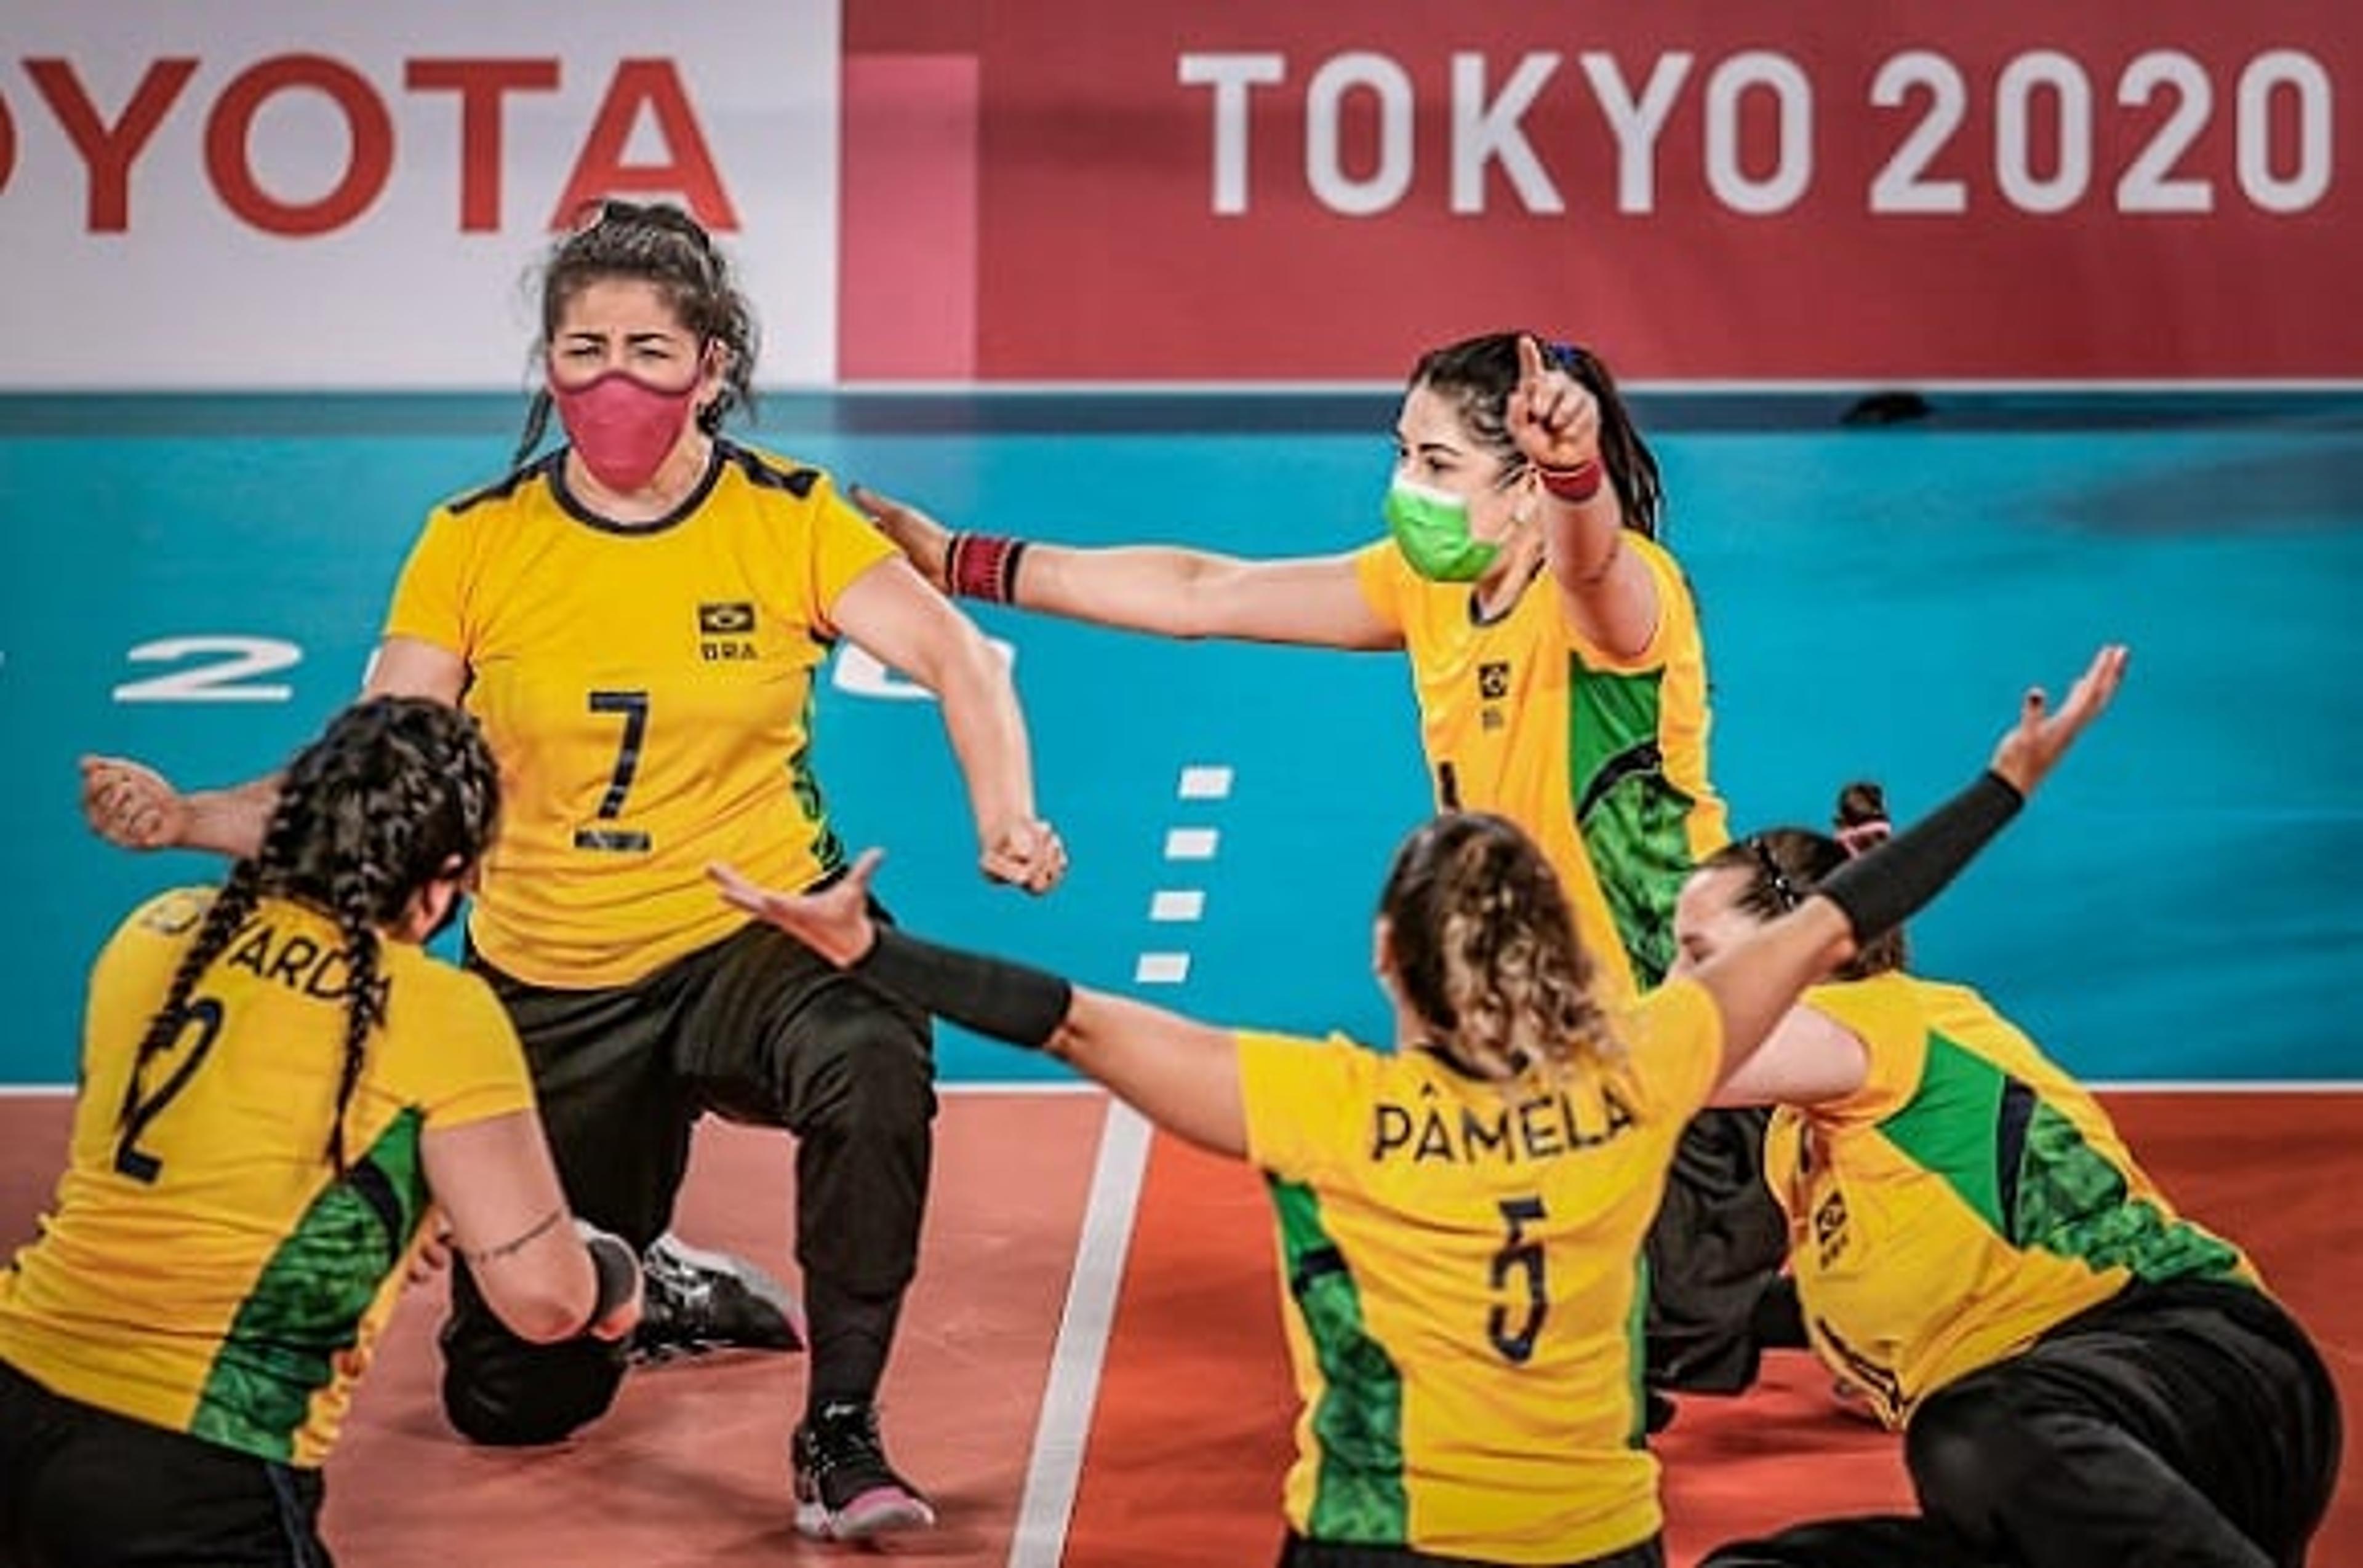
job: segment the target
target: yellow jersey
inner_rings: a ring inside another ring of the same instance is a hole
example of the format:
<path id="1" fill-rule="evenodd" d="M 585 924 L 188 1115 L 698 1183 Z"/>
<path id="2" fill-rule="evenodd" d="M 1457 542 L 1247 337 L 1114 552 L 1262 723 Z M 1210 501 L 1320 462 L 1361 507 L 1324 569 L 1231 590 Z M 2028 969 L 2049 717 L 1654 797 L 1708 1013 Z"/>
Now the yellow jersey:
<path id="1" fill-rule="evenodd" d="M 814 468 L 717 440 L 704 482 L 671 517 L 643 527 L 619 528 L 587 512 L 565 487 L 562 450 L 433 513 L 404 569 L 383 633 L 423 640 L 462 657 L 471 673 L 464 705 L 480 721 L 503 770 L 504 813 L 470 919 L 473 945 L 498 969 L 534 984 L 581 990 L 628 984 L 734 931 L 745 918 L 717 899 L 703 873 L 708 862 L 728 862 L 767 886 L 804 887 L 838 869 L 844 859 L 812 766 L 810 721 L 815 673 L 835 639 L 829 610 L 849 584 L 897 551 Z"/>
<path id="2" fill-rule="evenodd" d="M 1791 1220 L 1792 1262 L 1810 1336 L 1825 1362 L 1865 1391 L 1890 1425 L 1903 1426 L 1918 1402 L 1957 1377 L 2019 1353 L 2055 1325 L 2116 1295 L 2134 1280 L 2219 1279 L 2258 1284 L 2257 1271 L 2235 1247 L 2180 1217 L 2136 1162 L 2094 1098 L 1971 989 L 1892 973 L 1811 989 L 1803 1001 L 1853 1031 L 1868 1047 L 1869 1076 L 1860 1089 L 1838 1101 L 1775 1112 L 1767 1139 L 1767 1179 Z"/>
<path id="3" fill-rule="evenodd" d="M 1339 1037 L 1318 1042 L 1253 1032 L 1237 1037 L 1250 1157 L 1266 1173 L 1277 1207 L 1286 1331 L 1303 1404 L 1285 1504 L 1292 1526 L 1311 1540 L 1391 1546 L 1501 1563 L 1563 1563 L 1627 1549 L 1661 1529 L 1657 1462 L 1646 1447 L 1641 1340 L 1647 1296 L 1641 1241 L 1657 1210 L 1680 1131 L 1712 1092 L 1723 1049 L 1719 1012 L 1696 982 L 1677 978 L 1622 1013 L 1620 1061 L 1501 1083 L 1477 1080 L 1431 1049 L 1383 1055 Z"/>
<path id="4" fill-rule="evenodd" d="M 1416 574 L 1390 540 L 1366 547 L 1355 559 L 1364 598 L 1405 639 L 1421 719 L 1424 748 L 1439 807 L 1489 812 L 1511 819 L 1537 840 L 1565 887 L 1579 935 L 1600 965 L 1611 995 L 1655 986 L 1674 962 L 1673 904 L 1689 872 L 1728 840 L 1727 811 L 1707 778 L 1708 706 L 1703 648 L 1694 599 L 1673 557 L 1652 541 L 1629 532 L 1625 539 L 1657 581 L 1660 613 L 1650 643 L 1632 659 L 1611 658 L 1570 625 L 1554 579 L 1539 571 L 1504 614 L 1481 622 L 1470 584 L 1431 583 Z"/>
<path id="5" fill-rule="evenodd" d="M 372 1032 L 345 1122 L 348 1173 L 337 1177 L 327 1150 L 344 1047 L 350 968 L 334 921 L 300 905 L 266 899 L 196 984 L 182 1033 L 140 1073 L 140 1099 L 128 1121 L 121 1114 L 136 1051 L 214 894 L 183 889 L 150 901 L 116 931 L 94 967 L 68 1167 L 39 1235 L 0 1276 L 0 1359 L 61 1396 L 262 1458 L 310 1467 L 325 1459 L 396 1297 L 429 1200 L 420 1159 L 421 1133 L 518 1112 L 535 1104 L 522 1049 L 506 1016 L 484 983 L 401 942 L 381 944 L 384 1023 Z"/>

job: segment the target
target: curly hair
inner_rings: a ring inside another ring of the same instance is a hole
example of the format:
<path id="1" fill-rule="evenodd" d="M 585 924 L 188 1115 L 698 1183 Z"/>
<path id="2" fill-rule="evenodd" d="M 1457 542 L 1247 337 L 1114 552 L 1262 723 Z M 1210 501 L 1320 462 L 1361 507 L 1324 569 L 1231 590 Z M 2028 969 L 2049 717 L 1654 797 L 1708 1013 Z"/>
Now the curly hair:
<path id="1" fill-rule="evenodd" d="M 1388 923 L 1389 959 L 1407 1000 L 1454 1058 L 1487 1078 L 1510 1078 L 1536 1065 L 1560 1070 L 1581 1060 L 1608 1061 L 1622 1050 L 1592 989 L 1595 966 L 1579 941 L 1559 878 L 1532 840 L 1509 820 L 1484 813 L 1443 814 L 1414 832 L 1398 851 L 1381 895 L 1381 912 Z"/>

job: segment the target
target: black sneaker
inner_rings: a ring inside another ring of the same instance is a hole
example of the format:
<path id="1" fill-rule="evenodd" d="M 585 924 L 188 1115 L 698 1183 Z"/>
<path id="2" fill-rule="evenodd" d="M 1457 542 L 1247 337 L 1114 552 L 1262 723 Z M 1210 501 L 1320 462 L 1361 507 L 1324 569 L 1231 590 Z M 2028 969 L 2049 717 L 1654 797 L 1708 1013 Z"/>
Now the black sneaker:
<path id="1" fill-rule="evenodd" d="M 644 1302 L 642 1318 L 629 1346 L 635 1361 L 651 1362 L 722 1348 L 794 1352 L 805 1344 L 793 1297 L 781 1284 L 741 1258 L 692 1248 L 669 1233 L 652 1242 L 643 1256 Z"/>
<path id="2" fill-rule="evenodd" d="M 930 1528 L 936 1523 L 935 1512 L 923 1495 L 890 1467 L 881 1442 L 874 1407 L 866 1404 L 832 1403 L 794 1429 L 792 1449 L 797 1529 L 810 1538 L 848 1541 L 893 1531 Z"/>

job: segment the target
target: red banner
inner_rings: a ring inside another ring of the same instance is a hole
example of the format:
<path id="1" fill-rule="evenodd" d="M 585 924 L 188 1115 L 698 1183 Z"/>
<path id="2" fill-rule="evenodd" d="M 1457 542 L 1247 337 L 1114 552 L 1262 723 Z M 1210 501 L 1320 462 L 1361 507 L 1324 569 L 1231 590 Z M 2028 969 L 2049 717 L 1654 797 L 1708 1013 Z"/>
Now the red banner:
<path id="1" fill-rule="evenodd" d="M 1627 376 L 1699 381 L 2353 379 L 2363 375 L 2363 225 L 2350 184 L 2358 163 L 2363 7 L 2327 0 L 2160 0 L 2145 6 L 1898 5 L 1890 0 L 1529 5 L 1487 0 L 1435 7 L 1167 0 L 1080 7 L 1062 0 L 994 0 L 957 30 L 913 39 L 973 114 L 972 136 L 929 139 L 956 208 L 854 224 L 862 192 L 848 189 L 848 278 L 860 277 L 861 250 L 935 244 L 932 287 L 973 295 L 923 317 L 956 323 L 961 341 L 917 340 L 888 301 L 847 312 L 842 364 L 848 376 L 937 374 L 1022 380 L 1392 379 L 1430 342 L 1515 323 L 1594 342 Z M 891 24 L 865 27 L 849 17 L 849 72 L 897 50 Z M 860 165 L 864 118 L 849 96 L 848 170 Z M 947 46 L 973 50 L 973 74 L 945 71 Z"/>

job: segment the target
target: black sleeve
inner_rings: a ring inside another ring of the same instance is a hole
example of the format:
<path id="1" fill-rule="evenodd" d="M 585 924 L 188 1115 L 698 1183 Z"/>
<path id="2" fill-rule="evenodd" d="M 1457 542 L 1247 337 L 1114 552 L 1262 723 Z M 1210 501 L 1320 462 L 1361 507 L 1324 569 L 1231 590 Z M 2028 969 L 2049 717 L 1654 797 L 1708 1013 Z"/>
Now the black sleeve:
<path id="1" fill-rule="evenodd" d="M 2019 790 L 1990 770 L 1964 790 L 1905 830 L 1849 862 L 1820 882 L 1815 891 L 1836 904 L 1847 917 L 1858 943 L 1866 943 L 1897 927 L 1930 902 L 2018 812 L 2025 801 Z"/>
<path id="2" fill-rule="evenodd" d="M 880 926 L 874 945 L 850 971 L 940 1018 L 1007 1043 L 1038 1050 L 1046 1047 L 1068 1015 L 1073 989 L 1067 980 L 1029 967 L 931 944 L 891 927 Z"/>

